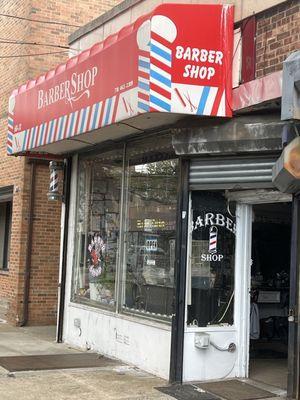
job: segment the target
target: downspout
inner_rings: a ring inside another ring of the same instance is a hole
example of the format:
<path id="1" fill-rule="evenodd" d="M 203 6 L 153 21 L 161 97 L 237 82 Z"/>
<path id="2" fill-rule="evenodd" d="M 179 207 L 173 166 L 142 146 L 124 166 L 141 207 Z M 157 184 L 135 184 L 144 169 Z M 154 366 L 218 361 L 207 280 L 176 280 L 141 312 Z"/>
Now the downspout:
<path id="1" fill-rule="evenodd" d="M 170 361 L 169 382 L 172 383 L 182 383 L 183 377 L 184 334 L 185 328 L 185 308 L 186 286 L 187 258 L 188 225 L 189 197 L 189 160 L 184 159 L 180 159 L 180 168 L 178 184 L 177 215 L 176 248 L 175 250 L 176 254 L 175 269 L 174 312 L 172 316 L 171 345 L 171 354 Z"/>
<path id="2" fill-rule="evenodd" d="M 59 288 L 60 291 L 59 296 L 58 322 L 57 333 L 57 342 L 61 343 L 63 339 L 63 322 L 64 318 L 65 298 L 66 275 L 67 265 L 67 256 L 68 234 L 69 217 L 70 199 L 71 173 L 72 167 L 72 159 L 68 158 L 65 162 L 64 169 L 64 187 L 63 200 L 65 204 L 64 221 L 63 240 L 62 259 L 61 274 Z"/>
<path id="3" fill-rule="evenodd" d="M 29 201 L 28 229 L 27 241 L 26 254 L 25 264 L 24 279 L 23 302 L 23 306 L 22 319 L 19 324 L 21 327 L 26 326 L 28 322 L 29 300 L 30 283 L 31 265 L 32 245 L 33 227 L 34 207 L 35 199 L 34 192 L 35 194 L 36 176 L 36 164 L 34 160 L 31 160 L 30 184 Z"/>

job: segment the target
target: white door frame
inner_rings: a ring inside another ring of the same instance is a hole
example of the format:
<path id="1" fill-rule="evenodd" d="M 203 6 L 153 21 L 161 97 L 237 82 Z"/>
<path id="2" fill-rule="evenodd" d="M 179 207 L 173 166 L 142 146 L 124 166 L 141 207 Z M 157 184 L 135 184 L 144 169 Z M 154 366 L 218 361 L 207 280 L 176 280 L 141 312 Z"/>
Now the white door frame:
<path id="1" fill-rule="evenodd" d="M 238 377 L 248 377 L 249 369 L 249 337 L 250 321 L 249 317 L 250 313 L 250 296 L 251 274 L 251 266 L 252 210 L 252 205 L 237 203 L 236 212 L 236 240 L 235 263 L 235 291 L 234 314 L 234 321 L 237 331 L 237 346 L 238 352 L 236 373 Z"/>
<path id="2" fill-rule="evenodd" d="M 237 330 L 237 343 L 238 347 L 237 372 L 238 377 L 249 377 L 249 355 L 250 333 L 250 301 L 251 279 L 251 272 L 252 256 L 251 252 L 252 244 L 252 229 L 253 213 L 252 209 L 253 205 L 266 203 L 273 204 L 283 202 L 289 202 L 293 200 L 291 195 L 282 193 L 274 189 L 262 189 L 258 190 L 248 190 L 228 193 L 227 198 L 237 202 L 236 209 L 237 227 L 235 261 L 235 292 L 234 319 Z"/>
<path id="3" fill-rule="evenodd" d="M 286 202 L 291 200 L 291 196 L 282 194 L 274 189 L 260 189 L 258 190 L 246 190 L 234 192 L 226 192 L 226 197 L 228 201 L 228 210 L 230 213 L 230 200 L 236 203 L 235 217 L 236 215 L 236 221 L 235 274 L 234 317 L 234 324 L 231 326 L 225 326 L 203 327 L 185 326 L 184 334 L 185 338 L 184 363 L 183 370 L 185 371 L 186 365 L 185 358 L 187 357 L 198 365 L 198 369 L 202 380 L 206 379 L 218 379 L 221 377 L 213 378 L 211 376 L 219 374 L 219 372 L 213 371 L 208 365 L 210 361 L 214 359 L 212 352 L 204 351 L 200 352 L 194 349 L 193 335 L 198 332 L 209 332 L 210 335 L 221 343 L 230 339 L 237 344 L 236 358 L 232 367 L 229 373 L 222 375 L 222 380 L 226 377 L 232 377 L 247 378 L 249 374 L 250 319 L 250 302 L 252 250 L 252 226 L 253 216 L 252 205 L 256 204 L 269 203 Z M 190 302 L 190 289 L 189 282 L 190 278 L 191 228 L 191 190 L 189 202 L 189 214 L 190 218 L 189 222 L 187 252 L 187 272 L 186 295 L 186 316 L 185 321 L 187 321 L 187 306 Z M 186 377 L 190 380 L 193 380 L 196 373 L 189 365 Z M 226 359 L 224 365 L 228 366 L 233 361 Z"/>

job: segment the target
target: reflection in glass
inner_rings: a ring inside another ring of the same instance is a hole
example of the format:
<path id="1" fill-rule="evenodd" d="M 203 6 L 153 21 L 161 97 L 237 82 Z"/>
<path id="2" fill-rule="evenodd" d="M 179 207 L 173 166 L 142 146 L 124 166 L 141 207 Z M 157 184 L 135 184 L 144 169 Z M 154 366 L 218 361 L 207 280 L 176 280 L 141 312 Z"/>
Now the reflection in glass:
<path id="1" fill-rule="evenodd" d="M 122 159 L 111 160 L 103 158 L 91 161 L 87 160 L 81 161 L 79 165 L 78 188 L 76 260 L 76 266 L 73 279 L 73 297 L 78 300 L 108 307 L 115 307 L 116 298 L 115 293 L 115 280 L 119 240 L 120 212 L 120 206 L 122 171 Z"/>
<path id="2" fill-rule="evenodd" d="M 168 318 L 172 313 L 173 289 L 174 283 L 175 235 L 177 191 L 177 160 L 166 160 L 145 164 L 132 165 L 128 167 L 126 235 L 125 257 L 126 261 L 123 278 L 123 310 L 130 312 L 138 312 L 158 318 Z"/>
<path id="3" fill-rule="evenodd" d="M 190 275 L 188 299 L 188 324 L 192 325 L 201 326 L 220 324 L 233 324 L 234 280 L 235 229 L 235 218 L 228 214 L 226 203 L 223 192 L 214 192 L 194 191 L 192 194 L 192 218 L 191 251 L 189 277 Z"/>

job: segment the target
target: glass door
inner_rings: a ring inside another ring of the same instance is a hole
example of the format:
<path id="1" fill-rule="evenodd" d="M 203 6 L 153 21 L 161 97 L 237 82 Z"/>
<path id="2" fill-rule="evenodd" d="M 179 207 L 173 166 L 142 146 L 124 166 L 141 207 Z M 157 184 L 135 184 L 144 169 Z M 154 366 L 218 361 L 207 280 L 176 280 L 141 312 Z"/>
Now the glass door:
<path id="1" fill-rule="evenodd" d="M 225 191 L 191 191 L 188 255 L 186 326 L 184 340 L 184 358 L 183 381 L 199 380 L 222 379 L 247 376 L 247 336 L 244 332 L 248 329 L 247 313 L 249 306 L 249 276 L 251 256 L 251 206 L 245 205 L 229 206 Z"/>

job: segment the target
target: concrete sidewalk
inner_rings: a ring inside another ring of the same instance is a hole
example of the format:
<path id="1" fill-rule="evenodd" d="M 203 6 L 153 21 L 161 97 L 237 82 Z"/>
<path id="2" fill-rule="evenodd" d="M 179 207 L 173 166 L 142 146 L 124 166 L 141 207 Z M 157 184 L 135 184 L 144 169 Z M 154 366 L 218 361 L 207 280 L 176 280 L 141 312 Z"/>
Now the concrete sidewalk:
<path id="1" fill-rule="evenodd" d="M 3 373 L 0 376 L 0 396 L 1 400 L 65 400 L 69 399 L 76 400 L 118 400 L 161 400 L 174 399 L 157 391 L 155 387 L 164 385 L 166 382 L 146 374 L 141 374 L 140 372 L 130 368 L 112 368 L 114 369 L 96 370 L 70 370 L 48 371 L 29 373 L 16 373 L 7 375 Z"/>
<path id="2" fill-rule="evenodd" d="M 43 354 L 61 354 L 76 353 L 78 351 L 63 344 L 59 344 L 55 342 L 55 326 L 27 327 L 14 327 L 4 323 L 0 323 L 0 356 L 36 355 Z"/>
<path id="3" fill-rule="evenodd" d="M 0 367 L 0 400 L 65 400 L 69 399 L 76 400 L 122 400 L 161 400 L 174 399 L 157 391 L 154 387 L 165 386 L 167 382 L 137 369 L 120 363 L 120 366 L 82 369 L 24 372 L 11 373 Z M 71 348 L 64 344 L 55 343 L 55 327 L 28 327 L 22 328 L 12 327 L 7 324 L 0 323 L 0 356 L 42 355 L 79 353 L 79 351 Z"/>
<path id="4" fill-rule="evenodd" d="M 0 367 L 0 400 L 118 400 L 174 400 L 173 397 L 163 394 L 154 388 L 168 385 L 168 382 L 120 362 L 120 365 L 98 368 L 72 369 L 62 370 L 19 372 L 10 373 L 5 369 Z M 55 343 L 55 327 L 28 327 L 22 328 L 12 327 L 7 324 L 0 323 L 0 357 L 6 356 L 72 354 L 81 352 L 64 344 Z M 279 396 L 272 399 L 281 400 Z"/>

